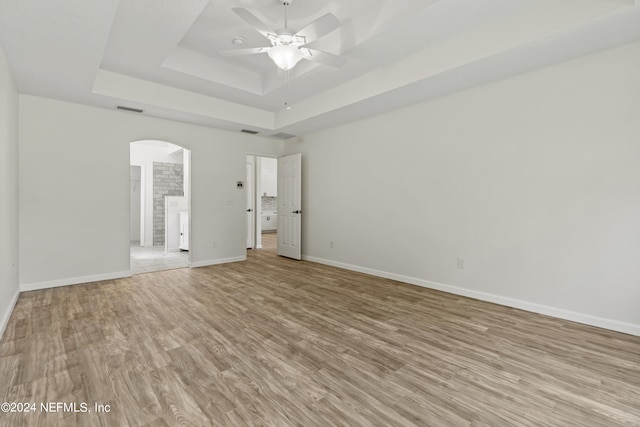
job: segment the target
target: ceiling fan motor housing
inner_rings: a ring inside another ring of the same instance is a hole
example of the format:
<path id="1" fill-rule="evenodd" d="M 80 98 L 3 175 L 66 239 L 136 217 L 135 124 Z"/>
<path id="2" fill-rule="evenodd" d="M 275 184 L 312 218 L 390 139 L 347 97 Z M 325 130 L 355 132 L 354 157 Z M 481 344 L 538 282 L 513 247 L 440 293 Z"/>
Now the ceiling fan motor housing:
<path id="1" fill-rule="evenodd" d="M 294 0 L 277 0 L 284 5 L 284 29 L 273 31 L 250 11 L 244 8 L 231 8 L 242 19 L 250 25 L 271 42 L 271 46 L 245 49 L 236 49 L 219 53 L 224 56 L 239 56 L 266 53 L 280 69 L 289 70 L 295 66 L 301 59 L 313 60 L 334 67 L 341 67 L 346 60 L 330 53 L 305 47 L 310 43 L 326 35 L 340 27 L 340 22 L 333 14 L 327 13 L 308 24 L 296 32 L 289 29 L 287 23 L 287 8 Z M 241 40 L 234 40 L 234 45 L 239 45 Z"/>

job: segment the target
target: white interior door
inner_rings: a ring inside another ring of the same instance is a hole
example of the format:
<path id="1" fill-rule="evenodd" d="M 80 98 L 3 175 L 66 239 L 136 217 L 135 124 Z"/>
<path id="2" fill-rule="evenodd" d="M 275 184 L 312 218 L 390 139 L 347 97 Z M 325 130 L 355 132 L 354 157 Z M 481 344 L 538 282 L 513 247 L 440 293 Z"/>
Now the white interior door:
<path id="1" fill-rule="evenodd" d="M 277 213 L 278 223 L 277 227 L 278 231 L 277 235 L 278 245 L 277 253 L 279 255 L 299 260 L 301 260 L 301 154 L 294 154 L 278 158 L 277 172 L 278 180 L 277 178 L 278 209 Z"/>
<path id="2" fill-rule="evenodd" d="M 254 200 L 255 196 L 254 187 L 254 163 L 248 163 L 246 165 L 246 199 L 247 206 L 246 211 L 247 215 L 247 237 L 246 246 L 248 250 L 254 247 L 255 237 L 255 205 Z"/>

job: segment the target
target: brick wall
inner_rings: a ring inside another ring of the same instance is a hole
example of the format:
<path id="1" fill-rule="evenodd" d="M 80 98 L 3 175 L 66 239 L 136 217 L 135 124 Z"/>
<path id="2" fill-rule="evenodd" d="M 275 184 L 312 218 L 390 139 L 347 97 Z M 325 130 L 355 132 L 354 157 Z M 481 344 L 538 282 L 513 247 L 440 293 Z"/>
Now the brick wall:
<path id="1" fill-rule="evenodd" d="M 165 196 L 184 196 L 183 177 L 183 164 L 171 163 L 153 162 L 153 202 L 154 206 L 153 221 L 153 245 L 164 245 L 165 229 Z"/>
<path id="2" fill-rule="evenodd" d="M 277 209 L 277 197 L 265 196 L 261 196 L 262 210 L 263 211 L 276 211 Z"/>

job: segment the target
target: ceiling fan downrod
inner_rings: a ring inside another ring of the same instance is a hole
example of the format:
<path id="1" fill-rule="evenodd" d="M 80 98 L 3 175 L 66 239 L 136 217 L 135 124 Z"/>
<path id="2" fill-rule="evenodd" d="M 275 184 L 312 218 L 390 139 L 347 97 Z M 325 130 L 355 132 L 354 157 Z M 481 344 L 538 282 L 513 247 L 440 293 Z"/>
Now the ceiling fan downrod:
<path id="1" fill-rule="evenodd" d="M 287 8 L 290 4 L 290 0 L 283 0 L 282 3 L 284 7 L 284 26 L 285 32 L 288 28 Z"/>

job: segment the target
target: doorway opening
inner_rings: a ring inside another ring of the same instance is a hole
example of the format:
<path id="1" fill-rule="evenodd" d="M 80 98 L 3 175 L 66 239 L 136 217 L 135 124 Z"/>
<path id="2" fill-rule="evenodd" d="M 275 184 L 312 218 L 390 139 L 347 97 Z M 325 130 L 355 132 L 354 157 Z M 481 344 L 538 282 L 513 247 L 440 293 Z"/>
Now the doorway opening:
<path id="1" fill-rule="evenodd" d="M 130 143 L 130 270 L 132 274 L 188 267 L 190 263 L 189 241 L 190 233 L 190 150 L 168 142 L 155 140 L 143 140 Z"/>
<path id="2" fill-rule="evenodd" d="M 278 217 L 277 206 L 277 166 L 278 162 L 276 158 L 248 155 L 247 160 L 247 249 L 264 249 L 276 251 L 277 247 Z"/>

